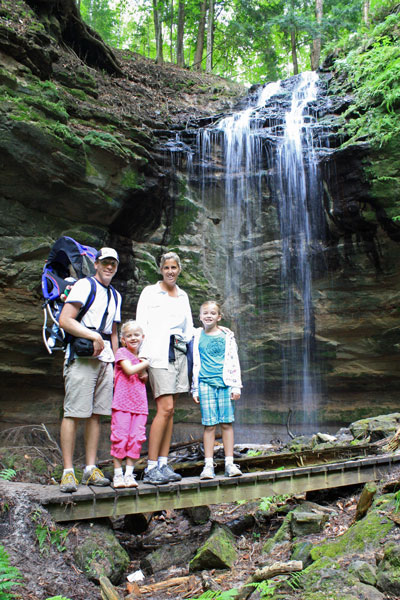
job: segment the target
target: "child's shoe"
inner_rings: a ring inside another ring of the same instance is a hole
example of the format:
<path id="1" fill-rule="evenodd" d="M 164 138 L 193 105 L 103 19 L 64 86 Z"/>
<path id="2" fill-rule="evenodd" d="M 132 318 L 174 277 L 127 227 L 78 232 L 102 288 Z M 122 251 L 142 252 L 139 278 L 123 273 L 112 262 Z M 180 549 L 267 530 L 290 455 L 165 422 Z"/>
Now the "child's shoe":
<path id="1" fill-rule="evenodd" d="M 125 474 L 125 475 L 123 478 L 125 487 L 129 488 L 138 487 L 138 484 L 133 474 Z"/>
<path id="2" fill-rule="evenodd" d="M 113 487 L 116 488 L 122 488 L 126 487 L 126 484 L 125 479 L 123 474 L 118 474 L 113 476 Z"/>
<path id="3" fill-rule="evenodd" d="M 232 463 L 225 465 L 225 477 L 232 477 L 241 476 L 242 474 L 240 468 L 236 465 Z"/>
<path id="4" fill-rule="evenodd" d="M 213 479 L 215 476 L 214 467 L 211 465 L 205 465 L 200 475 L 200 479 Z"/>

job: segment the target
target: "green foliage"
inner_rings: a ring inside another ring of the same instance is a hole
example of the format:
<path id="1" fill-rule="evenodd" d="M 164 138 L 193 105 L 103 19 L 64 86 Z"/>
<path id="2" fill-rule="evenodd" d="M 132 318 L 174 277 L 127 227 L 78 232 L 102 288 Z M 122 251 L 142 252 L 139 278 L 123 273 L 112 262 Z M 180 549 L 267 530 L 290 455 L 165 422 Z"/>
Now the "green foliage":
<path id="1" fill-rule="evenodd" d="M 14 586 L 22 584 L 18 580 L 23 578 L 17 568 L 10 565 L 8 555 L 2 545 L 0 545 L 0 600 L 12 600 L 16 597 L 11 590 Z"/>
<path id="2" fill-rule="evenodd" d="M 232 589 L 221 592 L 219 591 L 214 591 L 208 590 L 196 598 L 191 598 L 188 600 L 233 600 L 237 596 L 238 590 L 234 588 Z"/>
<path id="3" fill-rule="evenodd" d="M 41 554 L 48 554 L 50 548 L 53 544 L 60 553 L 66 550 L 65 542 L 69 532 L 65 530 L 58 529 L 55 525 L 46 521 L 45 517 L 40 509 L 37 509 L 31 515 L 32 521 L 36 523 L 35 533 Z"/>
<path id="4" fill-rule="evenodd" d="M 395 512 L 399 512 L 400 508 L 400 490 L 396 492 L 394 497 L 395 501 Z"/>
<path id="5" fill-rule="evenodd" d="M 3 480 L 9 481 L 15 477 L 16 473 L 16 471 L 12 468 L 5 468 L 0 471 L 0 479 Z"/>
<path id="6" fill-rule="evenodd" d="M 47 598 L 47 600 L 70 600 L 70 599 L 63 596 L 57 595 L 58 596 L 54 596 L 50 598 Z"/>
<path id="7" fill-rule="evenodd" d="M 247 451 L 247 456 L 250 457 L 256 457 L 261 455 L 263 453 L 259 450 L 253 450 L 251 449 Z"/>
<path id="8" fill-rule="evenodd" d="M 400 107 L 400 48 L 398 42 L 399 29 L 398 24 L 400 8 L 397 4 L 393 13 L 387 15 L 384 21 L 377 24 L 367 35 L 362 45 L 358 39 L 358 45 L 343 58 L 339 58 L 335 63 L 336 70 L 350 82 L 354 96 L 354 102 L 347 111 L 344 116 L 349 119 L 345 129 L 348 139 L 347 144 L 353 143 L 366 138 L 373 146 L 378 147 L 389 142 L 400 134 L 400 120 L 398 116 L 398 111 Z"/>
<path id="9" fill-rule="evenodd" d="M 262 580 L 264 581 L 249 584 L 247 585 L 254 587 L 260 595 L 260 600 L 272 597 L 275 593 L 277 585 L 277 581 L 266 580 Z"/>
<path id="10" fill-rule="evenodd" d="M 259 509 L 262 511 L 268 512 L 271 508 L 277 506 L 278 504 L 282 504 L 286 502 L 290 497 L 290 495 L 283 494 L 279 495 L 261 498 L 259 506 Z"/>

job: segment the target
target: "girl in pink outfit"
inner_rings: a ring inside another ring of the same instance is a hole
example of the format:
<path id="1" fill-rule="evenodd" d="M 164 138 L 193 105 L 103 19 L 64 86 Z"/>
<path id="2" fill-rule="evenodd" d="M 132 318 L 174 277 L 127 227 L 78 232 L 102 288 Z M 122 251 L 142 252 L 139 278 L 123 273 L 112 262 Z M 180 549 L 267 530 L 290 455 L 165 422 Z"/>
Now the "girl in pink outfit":
<path id="1" fill-rule="evenodd" d="M 139 350 L 144 337 L 143 331 L 136 321 L 129 320 L 122 325 L 120 338 L 122 345 L 115 354 L 115 377 L 111 427 L 111 452 L 114 464 L 114 473 L 113 484 L 114 488 L 137 487 L 137 483 L 133 472 L 136 459 L 140 457 L 141 447 L 146 438 L 146 426 L 148 410 L 146 387 L 148 361 L 138 357 Z M 122 461 L 126 457 L 126 466 L 125 475 L 123 474 Z"/>

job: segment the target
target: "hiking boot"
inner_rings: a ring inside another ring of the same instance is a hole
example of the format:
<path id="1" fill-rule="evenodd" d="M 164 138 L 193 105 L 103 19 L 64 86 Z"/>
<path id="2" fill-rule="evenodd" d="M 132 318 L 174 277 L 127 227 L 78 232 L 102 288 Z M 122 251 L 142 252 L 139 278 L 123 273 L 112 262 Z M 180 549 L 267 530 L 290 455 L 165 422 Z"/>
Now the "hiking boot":
<path id="1" fill-rule="evenodd" d="M 233 477 L 240 476 L 243 474 L 242 473 L 238 465 L 231 463 L 225 466 L 225 477 Z"/>
<path id="2" fill-rule="evenodd" d="M 117 474 L 119 475 L 114 475 L 113 480 L 113 484 L 112 484 L 114 488 L 124 488 L 126 484 L 125 483 L 124 475 L 122 474 Z"/>
<path id="3" fill-rule="evenodd" d="M 84 471 L 82 478 L 81 483 L 85 485 L 90 485 L 102 487 L 110 485 L 110 480 L 105 477 L 101 470 L 95 467 L 88 471 Z"/>
<path id="4" fill-rule="evenodd" d="M 125 486 L 125 487 L 130 488 L 134 487 L 138 487 L 138 484 L 133 474 L 125 474 L 124 478 Z"/>
<path id="5" fill-rule="evenodd" d="M 174 471 L 172 468 L 167 465 L 163 465 L 159 470 L 161 473 L 167 477 L 169 482 L 176 482 L 181 480 L 182 476 Z"/>
<path id="6" fill-rule="evenodd" d="M 60 491 L 63 492 L 69 493 L 74 492 L 76 492 L 78 488 L 78 482 L 73 472 L 72 471 L 65 473 L 62 477 L 62 479 L 60 485 Z"/>
<path id="7" fill-rule="evenodd" d="M 211 465 L 205 465 L 200 475 L 200 479 L 213 479 L 215 476 L 214 467 Z"/>
<path id="8" fill-rule="evenodd" d="M 143 483 L 149 483 L 155 485 L 160 485 L 168 483 L 170 481 L 167 475 L 166 475 L 159 470 L 157 466 L 151 469 L 146 471 L 143 478 Z"/>

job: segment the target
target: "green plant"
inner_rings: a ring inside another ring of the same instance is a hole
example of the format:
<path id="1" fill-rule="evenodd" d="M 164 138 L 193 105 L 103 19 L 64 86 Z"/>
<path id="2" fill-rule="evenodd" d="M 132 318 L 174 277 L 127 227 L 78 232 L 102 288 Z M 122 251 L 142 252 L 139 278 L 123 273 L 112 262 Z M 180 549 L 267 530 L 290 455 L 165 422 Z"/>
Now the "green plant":
<path id="1" fill-rule="evenodd" d="M 290 498 L 290 495 L 282 494 L 280 495 L 261 498 L 261 500 L 259 506 L 260 510 L 264 511 L 266 512 L 270 510 L 272 506 L 275 506 L 279 504 L 284 503 Z"/>
<path id="2" fill-rule="evenodd" d="M 0 545 L 0 600 L 13 600 L 16 596 L 10 591 L 13 586 L 20 585 L 22 583 L 16 580 L 23 579 L 18 569 L 10 565 L 8 555 L 2 545 Z"/>
<path id="3" fill-rule="evenodd" d="M 399 512 L 400 508 L 400 490 L 398 490 L 395 494 L 394 498 L 395 500 L 395 512 Z"/>
<path id="4" fill-rule="evenodd" d="M 247 451 L 247 456 L 250 457 L 256 457 L 261 455 L 262 454 L 261 450 L 253 450 L 251 449 Z"/>
<path id="5" fill-rule="evenodd" d="M 33 522 L 37 523 L 35 531 L 39 547 L 40 553 L 48 553 L 51 545 L 54 545 L 59 552 L 62 552 L 66 550 L 65 542 L 69 532 L 65 530 L 58 529 L 55 525 L 47 522 L 42 512 L 38 509 L 32 513 L 31 518 Z"/>
<path id="6" fill-rule="evenodd" d="M 269 598 L 273 596 L 277 587 L 277 583 L 270 580 L 262 580 L 264 581 L 248 584 L 248 585 L 254 587 L 260 595 L 260 600 L 265 598 Z"/>
<path id="7" fill-rule="evenodd" d="M 221 591 L 216 591 L 208 590 L 196 598 L 191 598 L 188 600 L 233 600 L 237 596 L 238 590 L 234 588 L 229 590 L 219 592 Z"/>
<path id="8" fill-rule="evenodd" d="M 0 479 L 9 481 L 15 477 L 16 473 L 15 469 L 11 468 L 5 468 L 0 471 Z"/>
<path id="9" fill-rule="evenodd" d="M 70 599 L 63 596 L 57 595 L 58 596 L 54 596 L 46 599 L 47 600 L 70 600 Z"/>
<path id="10" fill-rule="evenodd" d="M 295 591 L 301 588 L 303 584 L 304 572 L 295 572 L 290 575 L 286 581 L 286 583 L 289 587 Z"/>

